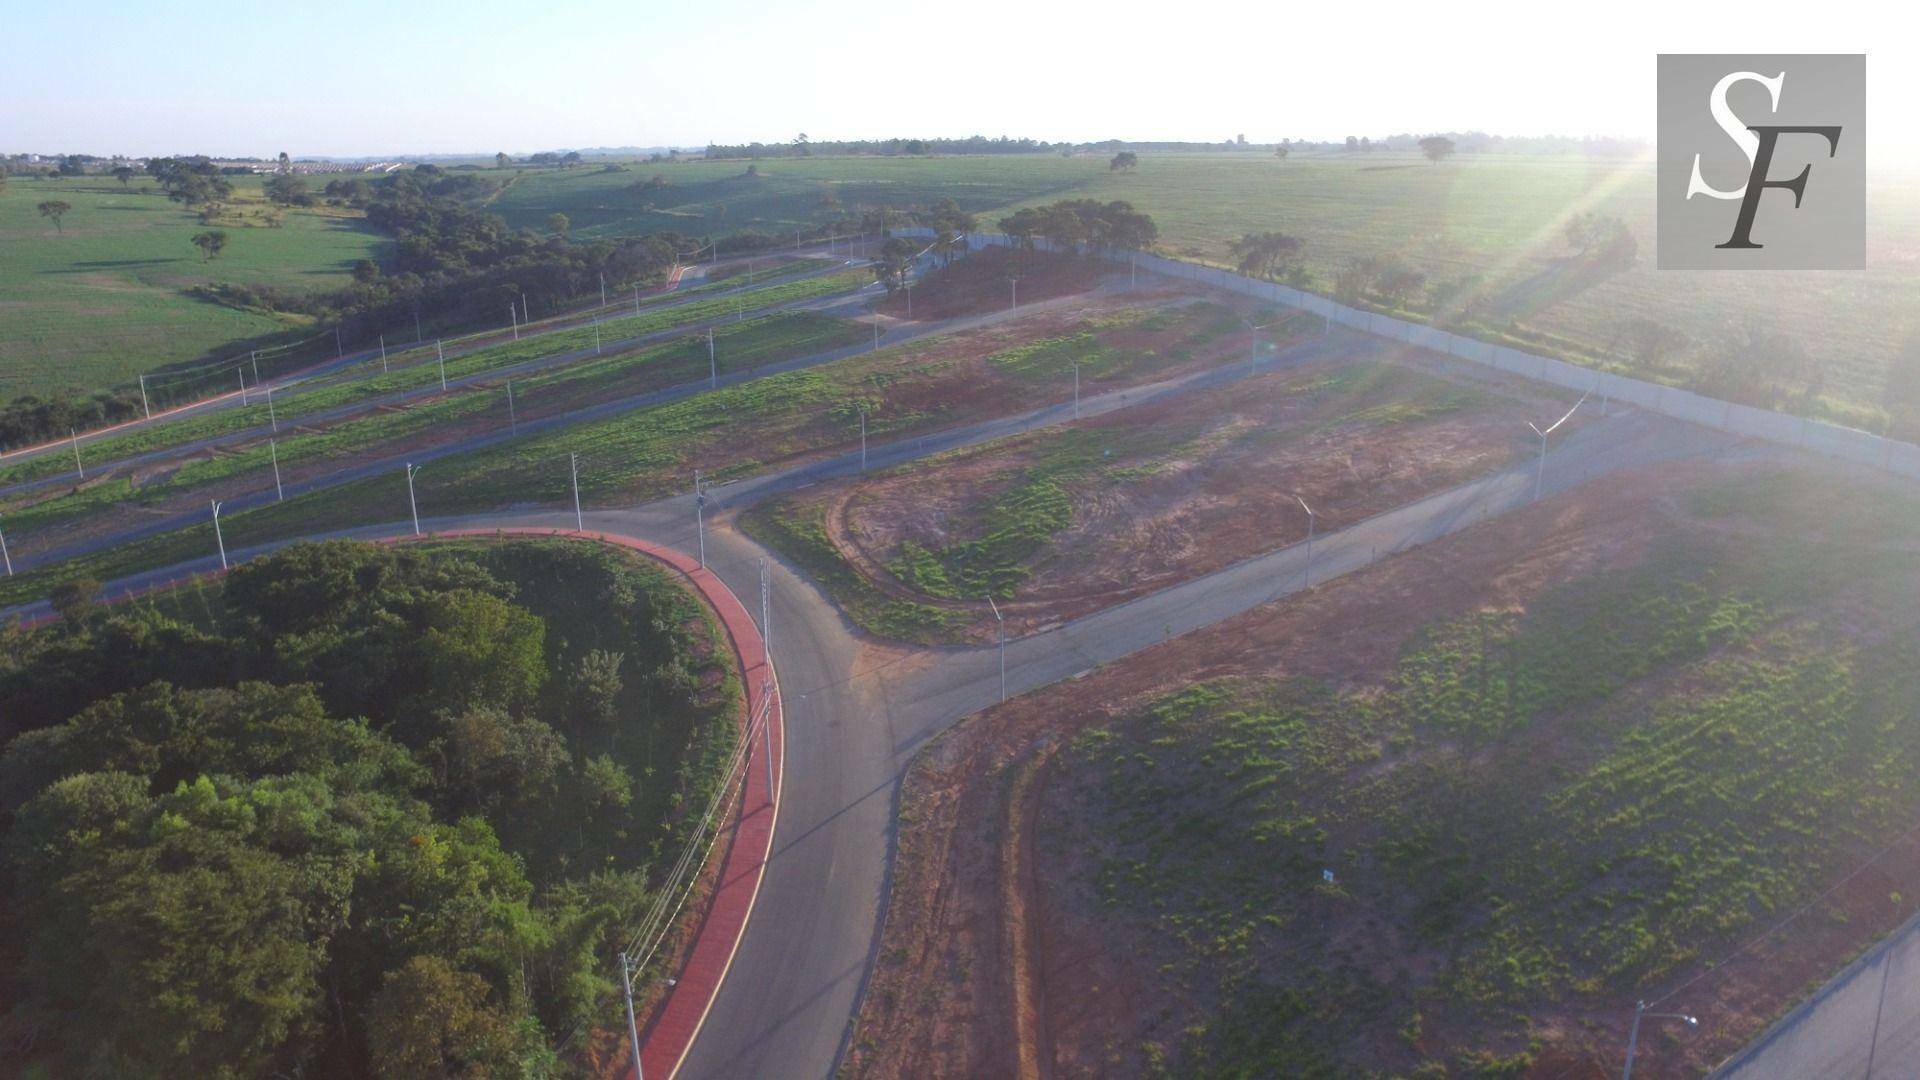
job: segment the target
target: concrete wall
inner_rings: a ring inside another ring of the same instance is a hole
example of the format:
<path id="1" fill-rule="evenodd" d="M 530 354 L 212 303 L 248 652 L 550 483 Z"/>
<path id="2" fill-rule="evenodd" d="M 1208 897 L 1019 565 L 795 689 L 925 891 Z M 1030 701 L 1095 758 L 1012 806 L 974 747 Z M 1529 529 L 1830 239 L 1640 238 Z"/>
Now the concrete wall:
<path id="1" fill-rule="evenodd" d="M 1335 324 L 1437 352 L 1572 391 L 1588 392 L 1714 429 L 1803 449 L 1920 480 L 1920 447 L 1822 421 L 1804 419 L 1724 401 L 1612 373 L 1604 373 L 1373 312 L 1352 308 L 1321 296 L 1230 272 L 1144 253 L 1115 253 L 1106 256 L 1121 265 L 1132 263 L 1142 271 L 1287 305 L 1326 317 Z M 966 237 L 970 250 L 1013 244 L 1002 234 L 973 233 Z M 893 229 L 896 235 L 931 239 L 932 229 Z M 1055 251 L 1055 244 L 1037 237 L 1035 247 Z"/>

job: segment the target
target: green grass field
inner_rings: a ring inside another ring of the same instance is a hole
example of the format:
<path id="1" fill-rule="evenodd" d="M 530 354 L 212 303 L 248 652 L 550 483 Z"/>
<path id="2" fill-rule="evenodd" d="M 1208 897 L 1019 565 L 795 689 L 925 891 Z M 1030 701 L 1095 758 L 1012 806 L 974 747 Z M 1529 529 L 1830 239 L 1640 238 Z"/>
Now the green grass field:
<path id="1" fill-rule="evenodd" d="M 355 260 L 380 257 L 388 242 L 351 217 L 321 210 L 285 209 L 281 227 L 218 225 L 231 239 L 220 259 L 204 261 L 188 238 L 210 227 L 143 178 L 126 187 L 104 176 L 42 181 L 13 177 L 0 194 L 0 401 L 73 389 L 93 391 L 129 380 L 138 372 L 203 355 L 227 342 L 286 329 L 293 324 L 191 298 L 183 290 L 202 283 L 266 284 L 296 290 L 327 288 L 346 283 Z M 265 207 L 255 178 L 233 176 L 237 205 L 256 220 Z M 35 208 L 44 200 L 62 200 L 72 205 L 58 229 Z"/>
<path id="2" fill-rule="evenodd" d="M 979 213 L 1022 200 L 1062 197 L 1088 177 L 1087 162 L 1042 155 L 1005 159 L 966 157 L 935 158 L 829 157 L 755 162 L 729 161 L 664 164 L 630 163 L 623 172 L 608 173 L 596 168 L 519 171 L 491 205 L 510 225 L 545 231 L 548 214 L 566 213 L 576 236 L 590 239 L 670 230 L 692 236 L 723 235 L 752 230 L 780 234 L 850 213 L 872 209 L 926 206 L 951 197 L 964 209 Z M 668 181 L 664 187 L 640 191 L 627 190 L 658 175 Z M 757 166 L 759 176 L 744 176 L 749 164 Z"/>

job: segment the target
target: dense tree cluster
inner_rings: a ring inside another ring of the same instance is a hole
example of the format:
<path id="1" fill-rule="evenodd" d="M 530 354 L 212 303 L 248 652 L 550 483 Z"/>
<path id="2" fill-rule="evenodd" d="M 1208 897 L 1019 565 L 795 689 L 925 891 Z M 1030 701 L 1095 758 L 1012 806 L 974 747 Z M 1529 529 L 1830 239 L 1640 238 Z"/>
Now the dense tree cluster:
<path id="1" fill-rule="evenodd" d="M 1104 202 L 1088 199 L 1060 200 L 1037 208 L 1023 208 L 999 222 L 1002 232 L 1024 244 L 1030 244 L 1036 235 L 1062 245 L 1085 244 L 1090 251 L 1097 252 L 1113 249 L 1138 250 L 1150 247 L 1157 238 L 1157 228 L 1149 215 L 1135 210 L 1125 201 Z"/>
<path id="2" fill-rule="evenodd" d="M 606 1020 L 608 956 L 648 899 L 645 866 L 682 835 L 678 807 L 702 803 L 714 769 L 680 771 L 684 761 L 723 761 L 732 737 L 721 701 L 697 705 L 698 608 L 654 572 L 580 545 L 517 543 L 434 551 L 336 543 L 300 546 L 236 569 L 222 586 L 153 603 L 96 608 L 85 584 L 62 593 L 63 623 L 0 640 L 0 809 L 8 826 L 0 851 L 0 1057 L 67 1076 L 515 1076 L 548 1073 L 558 1045 L 580 1022 Z"/>

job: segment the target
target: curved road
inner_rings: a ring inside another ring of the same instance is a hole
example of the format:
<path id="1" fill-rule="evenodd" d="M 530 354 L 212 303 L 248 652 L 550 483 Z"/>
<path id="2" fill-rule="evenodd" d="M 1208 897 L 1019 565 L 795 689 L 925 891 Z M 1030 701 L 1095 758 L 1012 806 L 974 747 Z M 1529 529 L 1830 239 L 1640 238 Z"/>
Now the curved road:
<path id="1" fill-rule="evenodd" d="M 743 536 L 724 528 L 708 529 L 709 566 L 735 591 L 757 589 L 760 560 L 767 557 L 773 585 L 769 634 L 782 674 L 787 736 L 780 827 L 759 898 L 729 974 L 680 1075 L 691 1077 L 820 1077 L 830 1075 L 843 1051 L 883 919 L 899 781 L 914 750 L 950 723 L 999 699 L 999 657 L 992 647 L 909 651 L 870 645 L 815 586 Z M 1489 519 L 1531 500 L 1533 475 L 1530 464 L 1462 485 L 1317 539 L 1310 554 L 1296 544 L 1006 645 L 1008 691 L 1018 695 L 1300 589 L 1405 549 Z M 1547 490 L 1559 492 L 1618 469 L 1736 449 L 1729 439 L 1647 414 L 1624 413 L 1585 427 L 1547 455 Z M 691 497 L 681 496 L 632 509 L 588 512 L 585 527 L 630 535 L 685 551 L 697 550 Z M 859 469 L 855 454 L 715 490 L 709 505 L 721 510 L 743 507 L 773 492 Z M 521 526 L 571 527 L 572 514 L 541 512 L 422 520 L 427 530 Z M 109 591 L 142 587 L 215 565 L 206 560 L 113 583 Z M 933 439 L 892 448 L 894 459 L 933 451 Z M 405 531 L 402 523 L 339 533 L 364 538 Z M 1028 415 L 1031 423 L 1065 420 L 1056 407 Z M 884 446 L 869 458 L 888 460 Z M 243 559 L 271 548 L 237 553 Z"/>

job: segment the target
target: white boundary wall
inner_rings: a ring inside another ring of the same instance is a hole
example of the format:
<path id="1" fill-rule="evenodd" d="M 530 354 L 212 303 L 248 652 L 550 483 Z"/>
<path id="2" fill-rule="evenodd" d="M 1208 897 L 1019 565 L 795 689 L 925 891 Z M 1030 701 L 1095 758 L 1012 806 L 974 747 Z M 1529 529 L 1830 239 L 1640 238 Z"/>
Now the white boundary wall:
<path id="1" fill-rule="evenodd" d="M 1613 400 L 1717 430 L 1791 446 L 1920 480 L 1920 446 L 1853 429 L 1702 396 L 1685 390 L 1585 368 L 1381 314 L 1348 307 L 1326 297 L 1226 271 L 1144 253 L 1113 253 L 1107 257 L 1147 272 L 1286 305 L 1324 316 L 1336 324 L 1448 355 L 1572 391 L 1601 393 Z M 966 238 L 969 250 L 1014 244 L 1003 234 L 971 233 Z M 932 239 L 931 228 L 892 229 L 893 235 Z M 1033 241 L 1041 251 L 1056 247 L 1043 237 Z"/>

